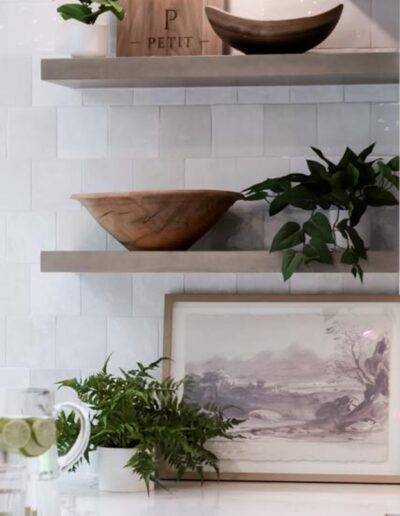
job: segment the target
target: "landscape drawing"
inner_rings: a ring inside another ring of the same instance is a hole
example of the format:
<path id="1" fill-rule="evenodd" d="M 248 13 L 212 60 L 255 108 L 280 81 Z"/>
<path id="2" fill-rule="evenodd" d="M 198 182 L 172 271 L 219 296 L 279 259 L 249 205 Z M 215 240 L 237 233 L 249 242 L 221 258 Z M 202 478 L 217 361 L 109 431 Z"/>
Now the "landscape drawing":
<path id="1" fill-rule="evenodd" d="M 356 461 L 385 462 L 388 455 L 388 432 L 391 320 L 383 314 L 321 315 L 293 314 L 193 315 L 187 320 L 185 372 L 187 376 L 185 396 L 211 411 L 215 407 L 224 408 L 226 415 L 244 419 L 237 431 L 244 439 L 223 445 L 226 459 L 264 460 L 266 448 L 269 460 L 293 460 Z"/>

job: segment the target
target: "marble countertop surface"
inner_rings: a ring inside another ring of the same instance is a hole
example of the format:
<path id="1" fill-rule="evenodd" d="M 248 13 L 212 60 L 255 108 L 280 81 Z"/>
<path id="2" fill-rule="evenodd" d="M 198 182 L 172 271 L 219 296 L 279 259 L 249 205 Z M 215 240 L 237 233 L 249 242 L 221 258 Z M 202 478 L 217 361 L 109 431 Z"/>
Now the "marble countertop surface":
<path id="1" fill-rule="evenodd" d="M 202 486 L 197 482 L 166 483 L 167 490 L 158 489 L 148 498 L 146 494 L 134 494 L 130 495 L 102 493 L 98 492 L 95 477 L 77 475 L 63 480 L 61 486 L 61 516 L 252 516 L 400 516 L 400 486 L 353 485 L 246 483 L 207 483 Z"/>

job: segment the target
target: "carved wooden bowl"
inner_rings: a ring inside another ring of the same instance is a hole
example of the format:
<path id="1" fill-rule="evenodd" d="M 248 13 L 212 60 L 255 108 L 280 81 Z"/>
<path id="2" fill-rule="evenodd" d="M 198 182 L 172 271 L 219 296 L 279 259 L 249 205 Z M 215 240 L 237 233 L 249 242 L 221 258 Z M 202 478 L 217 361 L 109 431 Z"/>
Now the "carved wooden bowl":
<path id="1" fill-rule="evenodd" d="M 106 193 L 76 194 L 71 197 L 77 200 L 83 205 L 102 227 L 112 235 L 129 250 L 186 250 L 208 231 L 226 212 L 237 200 L 244 199 L 240 193 L 215 190 L 179 190 L 175 191 L 143 191 L 123 193 Z"/>
<path id="2" fill-rule="evenodd" d="M 253 20 L 235 16 L 223 10 L 209 6 L 205 7 L 208 18 L 212 27 L 222 40 L 230 46 L 246 54 L 272 54 L 303 53 L 317 46 L 331 34 L 339 21 L 343 11 L 342 4 L 330 10 L 318 15 L 295 19 L 271 21 Z"/>

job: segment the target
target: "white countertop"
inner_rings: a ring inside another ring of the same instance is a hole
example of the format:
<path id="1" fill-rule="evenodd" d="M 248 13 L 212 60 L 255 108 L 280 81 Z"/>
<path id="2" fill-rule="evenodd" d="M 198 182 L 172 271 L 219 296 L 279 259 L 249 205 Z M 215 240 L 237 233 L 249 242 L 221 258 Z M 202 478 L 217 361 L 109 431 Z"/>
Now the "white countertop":
<path id="1" fill-rule="evenodd" d="M 400 516 L 400 486 L 300 484 L 238 483 L 207 483 L 203 486 L 199 483 L 190 482 L 174 483 L 167 483 L 168 491 L 158 489 L 149 498 L 144 494 L 135 494 L 131 495 L 98 493 L 94 478 L 76 477 L 62 482 L 62 516 L 386 516 L 387 514 Z"/>

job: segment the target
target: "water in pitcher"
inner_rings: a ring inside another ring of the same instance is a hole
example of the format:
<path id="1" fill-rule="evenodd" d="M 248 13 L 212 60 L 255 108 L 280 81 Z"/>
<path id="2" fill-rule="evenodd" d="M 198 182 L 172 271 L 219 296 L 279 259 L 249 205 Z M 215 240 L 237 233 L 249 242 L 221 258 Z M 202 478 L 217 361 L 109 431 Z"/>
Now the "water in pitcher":
<path id="1" fill-rule="evenodd" d="M 57 481 L 60 471 L 68 468 L 80 458 L 87 447 L 90 434 L 90 424 L 87 411 L 82 407 L 72 403 L 54 404 L 54 396 L 52 392 L 46 389 L 0 389 L 0 467 L 23 467 L 27 471 L 26 506 L 22 516 L 58 516 L 59 512 L 58 486 Z M 76 411 L 81 424 L 79 436 L 69 452 L 65 456 L 59 457 L 57 452 L 56 437 L 56 417 L 64 409 Z"/>

